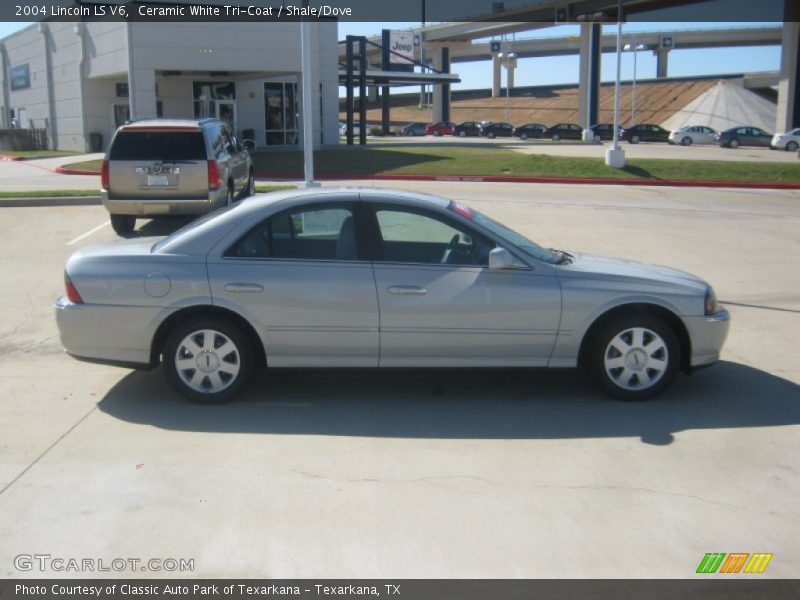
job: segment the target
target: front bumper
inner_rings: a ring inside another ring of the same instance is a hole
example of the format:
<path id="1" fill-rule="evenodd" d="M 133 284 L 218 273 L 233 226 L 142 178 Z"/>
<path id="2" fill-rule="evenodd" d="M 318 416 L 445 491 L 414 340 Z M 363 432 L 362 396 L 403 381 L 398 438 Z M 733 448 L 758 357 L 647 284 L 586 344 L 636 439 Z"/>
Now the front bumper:
<path id="1" fill-rule="evenodd" d="M 730 315 L 726 309 L 721 308 L 713 314 L 700 317 L 682 317 L 688 331 L 691 344 L 690 366 L 694 369 L 713 364 L 719 360 L 721 350 L 728 336 L 730 325 Z"/>

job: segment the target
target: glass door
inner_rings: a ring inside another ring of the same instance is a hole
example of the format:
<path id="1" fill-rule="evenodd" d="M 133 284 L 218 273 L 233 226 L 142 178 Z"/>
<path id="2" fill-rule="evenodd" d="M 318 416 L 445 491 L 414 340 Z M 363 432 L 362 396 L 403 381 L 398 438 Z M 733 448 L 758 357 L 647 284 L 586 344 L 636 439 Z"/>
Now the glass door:
<path id="1" fill-rule="evenodd" d="M 264 87 L 265 119 L 265 140 L 267 146 L 297 145 L 299 142 L 298 138 L 297 99 L 297 84 L 292 82 L 265 82 Z"/>

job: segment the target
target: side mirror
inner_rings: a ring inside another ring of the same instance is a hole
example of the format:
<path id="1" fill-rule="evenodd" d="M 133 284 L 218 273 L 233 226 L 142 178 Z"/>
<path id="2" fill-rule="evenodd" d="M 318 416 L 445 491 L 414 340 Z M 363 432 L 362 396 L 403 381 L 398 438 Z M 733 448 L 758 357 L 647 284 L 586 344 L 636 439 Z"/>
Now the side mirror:
<path id="1" fill-rule="evenodd" d="M 526 266 L 514 257 L 510 252 L 503 248 L 497 247 L 490 251 L 489 256 L 489 266 L 490 270 L 524 269 Z"/>

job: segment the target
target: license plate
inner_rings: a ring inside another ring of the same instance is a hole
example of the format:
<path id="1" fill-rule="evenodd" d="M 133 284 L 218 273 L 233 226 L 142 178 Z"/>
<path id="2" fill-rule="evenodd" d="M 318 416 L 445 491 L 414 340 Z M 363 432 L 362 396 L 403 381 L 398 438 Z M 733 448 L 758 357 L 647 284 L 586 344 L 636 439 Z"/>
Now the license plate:
<path id="1" fill-rule="evenodd" d="M 169 185 L 168 178 L 166 175 L 148 175 L 147 180 L 148 186 L 165 186 Z"/>

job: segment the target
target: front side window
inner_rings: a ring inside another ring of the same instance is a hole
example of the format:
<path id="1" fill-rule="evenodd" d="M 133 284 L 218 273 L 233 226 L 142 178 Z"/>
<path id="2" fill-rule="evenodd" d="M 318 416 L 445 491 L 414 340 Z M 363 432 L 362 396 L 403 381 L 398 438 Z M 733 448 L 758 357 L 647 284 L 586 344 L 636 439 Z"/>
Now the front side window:
<path id="1" fill-rule="evenodd" d="M 436 216 L 428 213 L 396 207 L 377 207 L 375 212 L 380 231 L 382 260 L 390 262 L 455 265 L 468 266 L 487 266 L 489 253 L 494 246 L 490 241 Z"/>
<path id="2" fill-rule="evenodd" d="M 320 207 L 298 208 L 282 212 L 264 221 L 250 230 L 225 252 L 225 256 L 233 258 L 265 258 L 319 260 L 357 260 L 355 224 L 351 205 L 338 205 L 334 207 Z"/>

